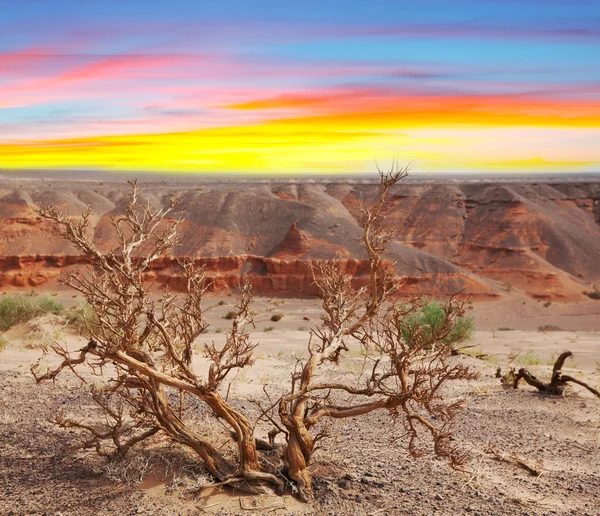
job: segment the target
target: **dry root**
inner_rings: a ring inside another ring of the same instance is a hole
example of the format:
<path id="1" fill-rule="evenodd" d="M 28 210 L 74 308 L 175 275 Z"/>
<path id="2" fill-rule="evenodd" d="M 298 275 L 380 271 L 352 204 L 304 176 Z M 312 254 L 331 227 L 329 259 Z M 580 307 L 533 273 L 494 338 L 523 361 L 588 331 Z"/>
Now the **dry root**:
<path id="1" fill-rule="evenodd" d="M 513 388 L 516 390 L 521 379 L 530 385 L 536 388 L 543 393 L 553 395 L 562 395 L 566 386 L 570 382 L 580 385 L 588 390 L 597 397 L 600 397 L 600 392 L 585 382 L 562 373 L 562 368 L 566 359 L 572 356 L 572 352 L 566 351 L 561 354 L 556 361 L 553 368 L 553 373 L 550 382 L 546 383 L 540 380 L 533 375 L 526 369 L 521 367 L 515 375 L 514 369 L 511 368 L 507 374 L 503 376 L 499 367 L 495 376 L 501 378 L 502 383 L 507 384 L 512 383 Z"/>

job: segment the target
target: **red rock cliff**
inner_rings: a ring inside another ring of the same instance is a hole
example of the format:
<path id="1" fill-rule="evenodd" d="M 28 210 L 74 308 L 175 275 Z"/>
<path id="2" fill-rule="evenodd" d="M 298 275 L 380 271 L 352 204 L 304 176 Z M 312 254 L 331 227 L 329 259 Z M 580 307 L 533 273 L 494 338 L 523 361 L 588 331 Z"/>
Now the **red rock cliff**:
<path id="1" fill-rule="evenodd" d="M 461 289 L 477 295 L 497 295 L 516 289 L 535 297 L 576 297 L 600 282 L 600 181 L 539 183 L 454 182 L 416 182 L 399 185 L 391 193 L 385 219 L 395 233 L 388 258 L 395 262 L 397 276 L 405 280 L 405 288 L 441 294 Z M 313 292 L 311 265 L 317 259 L 338 259 L 360 283 L 365 280 L 364 252 L 359 242 L 359 199 L 369 203 L 377 195 L 377 184 L 365 182 L 203 182 L 192 180 L 170 182 L 154 181 L 139 184 L 145 200 L 160 208 L 173 194 L 182 198 L 175 216 L 183 216 L 183 243 L 174 250 L 174 256 L 192 258 L 204 264 L 218 289 L 235 287 L 241 274 L 248 274 L 260 290 L 301 294 Z M 33 205 L 53 204 L 71 215 L 80 214 L 89 203 L 95 211 L 88 229 L 97 246 L 110 250 L 116 239 L 108 221 L 122 210 L 127 193 L 120 181 L 78 181 L 56 180 L 22 182 L 8 179 L 0 181 L 0 286 L 30 287 L 54 281 L 59 273 L 85 261 L 72 246 L 62 240 L 54 226 L 31 211 Z M 173 258 L 167 256 L 153 263 L 148 275 L 163 284 L 176 281 Z"/>

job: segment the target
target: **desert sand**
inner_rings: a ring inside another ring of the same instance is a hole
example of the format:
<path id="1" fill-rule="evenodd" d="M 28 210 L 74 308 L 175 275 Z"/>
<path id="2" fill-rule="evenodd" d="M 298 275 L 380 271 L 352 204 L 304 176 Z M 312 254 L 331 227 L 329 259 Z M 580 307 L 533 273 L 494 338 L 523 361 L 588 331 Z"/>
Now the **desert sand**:
<path id="1" fill-rule="evenodd" d="M 79 433 L 56 427 L 45 418 L 61 409 L 73 416 L 89 416 L 91 408 L 84 389 L 74 389 L 79 383 L 67 373 L 53 384 L 36 385 L 27 368 L 40 356 L 39 342 L 48 337 L 65 338 L 72 350 L 81 345 L 81 337 L 52 317 L 8 330 L 9 347 L 0 353 L 0 375 L 3 387 L 0 396 L 0 514 L 163 514 L 327 514 L 331 515 L 404 514 L 509 514 L 600 514 L 600 400 L 578 386 L 570 387 L 563 397 L 542 396 L 526 385 L 516 390 L 504 388 L 494 376 L 497 366 L 524 365 L 540 378 L 549 375 L 554 358 L 566 348 L 574 353 L 564 370 L 596 386 L 600 385 L 600 301 L 556 302 L 548 306 L 515 293 L 500 301 L 474 301 L 468 313 L 474 316 L 478 330 L 469 344 L 468 354 L 455 357 L 481 371 L 480 380 L 456 385 L 446 395 L 465 398 L 464 410 L 458 415 L 456 440 L 473 455 L 467 472 L 455 471 L 432 457 L 411 458 L 402 446 L 403 430 L 382 424 L 389 418 L 384 412 L 335 424 L 330 445 L 320 453 L 314 466 L 316 501 L 311 505 L 300 504 L 289 494 L 283 497 L 255 497 L 226 490 L 210 489 L 193 493 L 184 490 L 202 472 L 189 466 L 194 462 L 159 439 L 134 454 L 121 465 L 113 468 L 93 453 L 74 450 Z M 263 296 L 257 298 L 254 337 L 258 344 L 255 366 L 237 375 L 231 386 L 230 398 L 249 411 L 252 399 L 262 396 L 263 384 L 273 391 L 288 385 L 290 371 L 297 358 L 305 354 L 309 326 L 319 322 L 318 299 L 286 299 Z M 232 307 L 234 297 L 212 297 L 207 304 L 215 306 L 207 315 L 212 328 L 198 340 L 219 342 L 228 323 L 222 316 Z M 361 357 L 357 349 L 342 364 L 344 370 L 355 371 L 361 367 Z M 520 458 L 541 474 L 535 477 L 513 463 L 511 458 Z M 68 305 L 80 301 L 64 290 L 54 296 Z M 536 328 L 549 323 L 563 330 L 543 332 Z M 197 357 L 193 366 L 200 372 L 207 365 Z M 492 448 L 499 451 L 508 463 L 487 452 Z M 285 315 L 278 323 L 269 319 L 274 313 Z"/>
<path id="2" fill-rule="evenodd" d="M 600 385 L 600 302 L 587 295 L 600 287 L 600 182 L 597 177 L 514 181 L 464 180 L 410 180 L 393 190 L 386 218 L 395 234 L 387 258 L 394 265 L 404 293 L 444 297 L 458 291 L 468 300 L 466 313 L 475 319 L 476 333 L 456 360 L 481 372 L 479 380 L 454 384 L 445 394 L 465 402 L 457 418 L 455 441 L 472 455 L 467 471 L 456 471 L 429 455 L 415 459 L 406 452 L 403 427 L 394 426 L 385 412 L 333 424 L 329 444 L 317 453 L 314 465 L 315 502 L 301 505 L 289 492 L 283 498 L 247 496 L 228 489 L 198 489 L 211 480 L 191 456 L 158 437 L 118 464 L 108 463 L 89 451 L 78 451 L 79 431 L 56 427 L 47 418 L 62 412 L 74 418 L 96 418 L 88 392 L 70 372 L 60 376 L 55 383 L 36 385 L 28 368 L 40 357 L 42 342 L 58 337 L 74 351 L 83 345 L 82 338 L 60 317 L 47 317 L 11 328 L 4 335 L 9 344 L 0 354 L 0 514 L 92 515 L 101 514 L 216 514 L 441 515 L 600 514 L 600 400 L 579 386 L 570 386 L 562 397 L 543 396 L 527 385 L 507 389 L 495 375 L 497 368 L 526 367 L 539 378 L 549 378 L 555 358 L 566 349 L 573 353 L 563 370 L 595 387 Z M 205 266 L 212 285 L 207 316 L 211 328 L 196 341 L 200 351 L 204 342 L 222 343 L 240 274 L 247 274 L 255 288 L 255 366 L 238 373 L 227 390 L 230 401 L 248 413 L 258 412 L 252 401 L 287 388 L 295 362 L 305 356 L 310 327 L 319 323 L 320 307 L 314 291 L 311 267 L 318 258 L 337 258 L 359 287 L 367 278 L 367 262 L 356 239 L 360 235 L 358 201 L 372 199 L 378 187 L 372 180 L 252 181 L 165 181 L 147 176 L 139 183 L 145 199 L 156 207 L 165 206 L 172 194 L 182 198 L 175 215 L 185 216 L 183 244 L 153 263 L 145 277 L 158 290 L 167 285 L 178 290 L 173 274 L 177 258 L 184 255 Z M 84 181 L 60 175 L 38 178 L 15 176 L 0 178 L 0 294 L 33 291 L 55 297 L 68 308 L 79 305 L 82 298 L 58 285 L 59 273 L 86 266 L 86 258 L 60 239 L 55 228 L 35 214 L 31 207 L 52 204 L 76 216 L 89 205 L 95 210 L 89 226 L 98 247 L 111 248 L 115 238 L 108 221 L 125 206 L 127 190 L 121 178 L 107 176 Z M 361 372 L 364 362 L 357 346 L 342 361 L 340 372 L 326 371 L 325 377 Z M 207 363 L 197 354 L 193 364 L 196 371 L 206 371 Z M 224 430 L 217 422 L 205 423 L 218 439 Z M 87 376 L 90 385 L 101 385 L 105 378 Z M 536 475 L 518 465 L 518 460 L 532 468 Z M 273 314 L 284 315 L 278 322 L 270 321 Z M 200 407 L 196 417 L 207 419 Z"/>

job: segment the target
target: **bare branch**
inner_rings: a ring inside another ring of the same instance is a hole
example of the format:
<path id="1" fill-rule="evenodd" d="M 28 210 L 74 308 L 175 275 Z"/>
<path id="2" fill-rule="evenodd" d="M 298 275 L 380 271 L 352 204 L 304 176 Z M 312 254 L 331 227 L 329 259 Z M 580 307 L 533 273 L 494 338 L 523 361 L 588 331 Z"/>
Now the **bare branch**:
<path id="1" fill-rule="evenodd" d="M 473 379 L 475 373 L 451 357 L 453 350 L 448 340 L 464 311 L 464 304 L 454 296 L 439 306 L 441 320 L 434 325 L 411 325 L 411 319 L 427 302 L 419 297 L 401 303 L 394 265 L 385 255 L 394 234 L 385 224 L 389 194 L 406 175 L 410 167 L 400 167 L 395 158 L 389 171 L 378 169 L 380 180 L 375 202 L 360 204 L 361 241 L 368 256 L 368 282 L 359 289 L 338 261 L 321 261 L 313 269 L 314 283 L 321 295 L 323 314 L 319 325 L 311 328 L 307 359 L 296 360 L 289 390 L 276 396 L 263 389 L 268 403 L 252 400 L 260 412 L 252 425 L 243 407 L 234 409 L 224 382 L 232 371 L 252 366 L 257 345 L 251 338 L 253 292 L 244 277 L 231 325 L 223 344 L 205 343 L 200 352 L 209 363 L 207 375 L 195 372 L 193 357 L 197 341 L 206 329 L 204 298 L 208 287 L 205 271 L 189 260 L 180 260 L 177 281 L 185 287 L 183 296 L 164 289 L 157 298 L 143 278 L 153 262 L 179 244 L 178 230 L 183 220 L 173 215 L 176 199 L 159 208 L 141 201 L 136 180 L 130 182 L 130 191 L 121 213 L 109 219 L 117 239 L 116 247 L 102 250 L 94 244 L 91 228 L 92 212 L 88 209 L 78 218 L 70 217 L 51 206 L 38 209 L 37 214 L 56 223 L 61 235 L 86 255 L 92 268 L 64 274 L 61 281 L 83 295 L 97 317 L 87 328 L 88 344 L 75 355 L 56 343 L 49 348 L 61 358 L 60 364 L 41 375 L 39 363 L 31 368 L 37 382 L 55 379 L 65 368 L 75 373 L 82 382 L 86 382 L 84 370 L 111 375 L 110 387 L 93 396 L 104 418 L 103 422 L 73 420 L 60 415 L 57 424 L 89 433 L 82 445 L 106 456 L 124 455 L 132 447 L 160 431 L 177 444 L 191 448 L 219 483 L 255 493 L 283 491 L 285 477 L 295 482 L 300 499 L 307 501 L 312 498 L 312 482 L 309 467 L 316 448 L 326 444 L 332 420 L 365 415 L 383 409 L 404 426 L 408 450 L 416 456 L 425 452 L 420 437 L 427 436 L 436 455 L 448 459 L 454 467 L 460 467 L 468 456 L 451 443 L 452 423 L 461 402 L 445 400 L 441 392 L 449 381 Z M 190 407 L 200 407 L 207 417 L 214 417 L 228 429 L 224 451 L 213 444 L 197 426 L 199 420 L 191 416 Z M 358 345 L 364 355 L 359 373 L 341 379 L 329 370 L 349 360 L 348 351 Z M 275 453 L 266 461 L 262 454 L 274 451 L 276 435 L 283 435 L 285 443 L 276 445 L 284 464 L 275 464 Z M 269 444 L 254 436 L 258 424 L 264 425 Z M 560 364 L 555 372 L 557 382 L 576 381 L 560 374 Z"/>
<path id="2" fill-rule="evenodd" d="M 526 369 L 522 367 L 515 376 L 512 372 L 513 377 L 513 386 L 516 390 L 521 379 L 530 385 L 536 388 L 541 392 L 554 395 L 562 395 L 567 383 L 571 382 L 582 386 L 598 397 L 600 397 L 600 391 L 594 388 L 587 383 L 570 376 L 562 374 L 562 368 L 567 358 L 572 357 L 572 352 L 566 350 L 557 359 L 553 367 L 553 374 L 549 383 L 545 383 L 539 380 Z"/>

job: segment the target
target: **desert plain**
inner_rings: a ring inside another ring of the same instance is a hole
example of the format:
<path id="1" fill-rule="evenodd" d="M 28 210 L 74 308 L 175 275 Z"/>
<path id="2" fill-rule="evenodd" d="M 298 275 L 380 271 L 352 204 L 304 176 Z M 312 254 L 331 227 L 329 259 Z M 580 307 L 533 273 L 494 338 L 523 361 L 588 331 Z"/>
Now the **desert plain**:
<path id="1" fill-rule="evenodd" d="M 580 180 L 524 181 L 516 183 L 492 181 L 414 181 L 396 187 L 386 216 L 395 236 L 389 255 L 406 294 L 443 298 L 459 291 L 466 300 L 466 315 L 474 318 L 475 332 L 455 359 L 480 372 L 479 380 L 455 383 L 445 395 L 464 399 L 464 409 L 457 415 L 455 439 L 472 457 L 464 471 L 455 471 L 433 456 L 411 457 L 405 449 L 403 427 L 394 427 L 385 411 L 333 423 L 327 445 L 316 456 L 314 464 L 315 500 L 310 504 L 299 503 L 290 491 L 282 497 L 246 495 L 227 488 L 201 488 L 211 480 L 192 459 L 159 436 L 117 465 L 77 448 L 81 433 L 53 425 L 48 418 L 60 411 L 79 418 L 94 418 L 88 392 L 71 372 L 37 386 L 28 369 L 41 355 L 40 345 L 49 339 L 61 339 L 73 350 L 86 343 L 64 316 L 44 316 L 3 332 L 8 345 L 0 353 L 0 514 L 101 514 L 385 514 L 600 515 L 600 400 L 578 385 L 570 386 L 563 396 L 547 396 L 524 384 L 513 390 L 496 377 L 497 368 L 526 367 L 539 378 L 549 378 L 555 358 L 566 349 L 573 353 L 562 370 L 598 388 L 600 377 L 600 301 L 590 296 L 600 283 L 600 181 L 584 177 Z M 162 206 L 173 193 L 182 199 L 179 210 L 186 220 L 184 243 L 147 272 L 157 292 L 172 283 L 173 258 L 186 255 L 205 265 L 213 286 L 206 300 L 209 329 L 197 341 L 222 343 L 240 274 L 248 274 L 255 290 L 253 339 L 258 343 L 255 365 L 236 374 L 227 393 L 234 404 L 252 412 L 254 399 L 285 388 L 295 364 L 305 356 L 311 326 L 319 324 L 321 307 L 310 277 L 310 262 L 324 257 L 340 260 L 359 287 L 365 279 L 364 258 L 358 244 L 358 202 L 374 196 L 377 184 L 370 181 L 144 181 L 139 186 L 149 202 Z M 106 221 L 121 208 L 127 189 L 116 179 L 77 181 L 66 178 L 7 177 L 0 180 L 0 294 L 40 293 L 62 303 L 66 311 L 76 309 L 83 299 L 58 283 L 59 273 L 86 266 L 85 260 L 61 240 L 54 227 L 31 211 L 33 205 L 53 204 L 76 216 L 89 204 L 95 211 L 92 230 L 97 244 L 109 247 L 114 238 Z M 344 356 L 339 369 L 325 372 L 331 376 L 360 372 L 364 361 L 357 346 Z M 192 365 L 199 372 L 207 368 L 204 359 L 197 354 Z"/>

